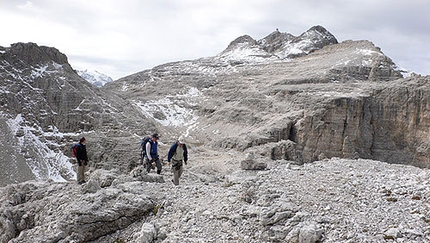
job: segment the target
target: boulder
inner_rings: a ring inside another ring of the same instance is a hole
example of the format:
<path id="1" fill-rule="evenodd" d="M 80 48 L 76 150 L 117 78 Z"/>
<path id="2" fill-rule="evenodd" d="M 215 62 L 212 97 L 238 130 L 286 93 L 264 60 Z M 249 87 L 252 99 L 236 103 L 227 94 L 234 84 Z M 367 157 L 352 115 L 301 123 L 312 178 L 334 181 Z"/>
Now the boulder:
<path id="1" fill-rule="evenodd" d="M 122 188 L 127 188 L 127 192 L 116 187 L 101 188 L 96 180 L 90 179 L 87 184 L 79 185 L 75 182 L 63 183 L 36 182 L 32 181 L 22 184 L 10 185 L 3 190 L 1 210 L 1 242 L 77 242 L 90 241 L 124 228 L 143 217 L 154 209 L 154 205 L 152 199 L 143 193 L 141 189 L 144 185 L 126 183 L 118 186 Z"/>
<path id="2" fill-rule="evenodd" d="M 245 159 L 241 161 L 240 165 L 241 169 L 246 170 L 262 170 L 266 169 L 267 165 L 267 163 L 263 160 L 265 159 L 255 159 L 253 154 L 247 154 Z"/>

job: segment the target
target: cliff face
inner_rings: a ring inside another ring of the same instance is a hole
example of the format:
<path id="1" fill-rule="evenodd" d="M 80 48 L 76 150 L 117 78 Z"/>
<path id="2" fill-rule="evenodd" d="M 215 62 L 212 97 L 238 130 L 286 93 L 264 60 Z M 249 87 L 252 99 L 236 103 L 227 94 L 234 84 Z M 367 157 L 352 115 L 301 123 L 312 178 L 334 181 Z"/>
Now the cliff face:
<path id="1" fill-rule="evenodd" d="M 429 98 L 425 95 L 430 93 L 429 78 L 419 78 L 393 82 L 388 85 L 382 85 L 373 89 L 371 95 L 362 97 L 341 97 L 329 101 L 323 109 L 299 120 L 295 142 L 303 148 L 303 161 L 312 161 L 328 157 L 367 158 L 394 163 L 410 164 L 423 167 L 429 167 L 429 151 L 428 146 L 430 135 L 428 128 L 430 124 L 429 115 Z"/>
<path id="2" fill-rule="evenodd" d="M 34 123 L 46 129 L 50 126 L 55 126 L 62 131 L 66 132 L 73 131 L 80 131 L 82 121 L 89 120 L 86 113 L 79 110 L 79 106 L 85 98 L 94 97 L 94 92 L 89 85 L 79 78 L 67 62 L 67 57 L 54 48 L 39 46 L 33 43 L 17 43 L 8 48 L 4 48 L 4 52 L 0 53 L 0 62 L 2 68 L 0 72 L 1 82 L 4 92 L 1 93 L 0 100 L 0 109 L 11 115 L 15 115 L 22 114 L 28 123 Z"/>

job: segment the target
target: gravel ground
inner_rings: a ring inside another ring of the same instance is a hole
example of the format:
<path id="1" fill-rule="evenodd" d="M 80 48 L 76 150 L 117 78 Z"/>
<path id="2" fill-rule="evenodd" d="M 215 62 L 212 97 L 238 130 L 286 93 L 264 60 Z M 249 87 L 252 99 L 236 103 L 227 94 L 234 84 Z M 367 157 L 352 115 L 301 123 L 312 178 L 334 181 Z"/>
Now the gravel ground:
<path id="1" fill-rule="evenodd" d="M 122 232 L 109 236 L 110 240 L 119 239 L 129 242 L 143 242 L 141 236 L 147 234 L 150 227 L 155 242 L 430 242 L 429 188 L 429 170 L 410 166 L 389 164 L 377 161 L 359 159 L 355 160 L 339 159 L 335 158 L 302 165 L 291 164 L 287 161 L 274 161 L 269 163 L 267 170 L 257 171 L 245 171 L 233 167 L 226 175 L 223 169 L 228 161 L 218 157 L 218 162 L 226 161 L 222 166 L 217 167 L 215 162 L 208 160 L 195 164 L 189 164 L 186 168 L 180 186 L 174 186 L 170 181 L 171 172 L 166 169 L 164 175 L 166 183 L 147 183 L 147 190 L 158 202 L 157 212 L 147 218 L 142 222 L 138 222 Z"/>

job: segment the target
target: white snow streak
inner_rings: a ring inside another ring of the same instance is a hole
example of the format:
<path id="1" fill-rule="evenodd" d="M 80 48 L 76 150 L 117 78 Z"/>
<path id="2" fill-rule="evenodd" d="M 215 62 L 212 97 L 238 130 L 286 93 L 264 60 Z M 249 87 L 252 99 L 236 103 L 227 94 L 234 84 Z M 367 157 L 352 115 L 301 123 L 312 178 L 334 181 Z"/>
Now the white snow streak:
<path id="1" fill-rule="evenodd" d="M 76 173 L 73 169 L 73 166 L 70 162 L 69 158 L 61 152 L 56 152 L 49 148 L 48 143 L 41 141 L 41 137 L 51 137 L 55 136 L 59 137 L 72 134 L 65 134 L 58 132 L 58 129 L 54 127 L 52 132 L 43 132 L 42 129 L 21 124 L 25 124 L 23 117 L 19 114 L 13 119 L 8 119 L 7 123 L 11 130 L 15 134 L 20 133 L 20 136 L 16 136 L 18 141 L 18 149 L 25 152 L 26 162 L 29 167 L 37 179 L 51 179 L 55 181 L 67 181 L 62 177 L 61 173 L 70 174 L 72 178 L 76 178 Z M 35 134 L 40 132 L 43 134 L 40 137 Z M 52 144 L 50 145 L 59 146 L 58 144 Z"/>
<path id="2" fill-rule="evenodd" d="M 201 92 L 196 88 L 190 88 L 186 94 L 178 94 L 175 96 L 169 96 L 162 99 L 156 100 L 151 100 L 143 104 L 141 101 L 134 101 L 135 105 L 139 107 L 144 115 L 148 116 L 152 118 L 161 124 L 165 126 L 172 126 L 176 127 L 181 126 L 189 126 L 196 123 L 198 119 L 198 117 L 190 107 L 196 104 L 196 99 L 201 96 Z"/>

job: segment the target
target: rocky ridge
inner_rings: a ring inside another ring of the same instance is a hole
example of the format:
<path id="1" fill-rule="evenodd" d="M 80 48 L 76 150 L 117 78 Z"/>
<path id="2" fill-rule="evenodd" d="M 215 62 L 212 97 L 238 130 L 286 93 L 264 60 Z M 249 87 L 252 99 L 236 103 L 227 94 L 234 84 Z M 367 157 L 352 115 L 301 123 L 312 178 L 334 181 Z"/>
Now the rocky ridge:
<path id="1" fill-rule="evenodd" d="M 228 60 L 233 64 L 237 65 L 246 62 L 273 62 L 281 60 L 287 60 L 306 55 L 312 52 L 320 49 L 328 45 L 337 44 L 338 42 L 334 36 L 322 26 L 314 26 L 299 36 L 296 37 L 288 33 L 282 33 L 277 30 L 273 32 L 269 35 L 262 39 L 257 41 L 248 35 L 242 36 L 231 42 L 229 46 L 217 56 L 221 59 Z"/>

